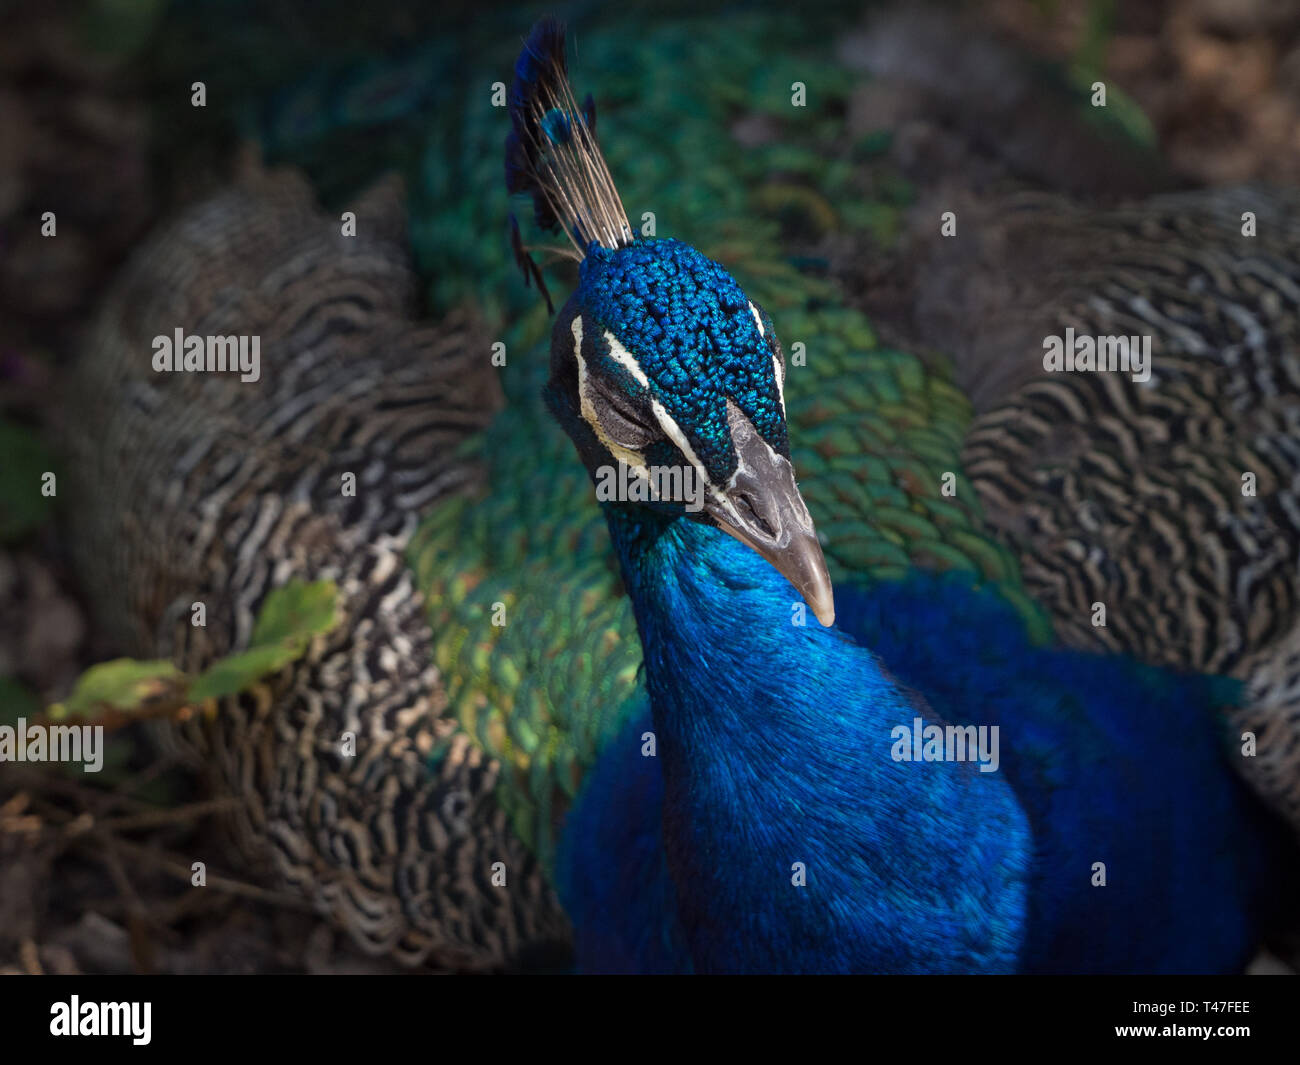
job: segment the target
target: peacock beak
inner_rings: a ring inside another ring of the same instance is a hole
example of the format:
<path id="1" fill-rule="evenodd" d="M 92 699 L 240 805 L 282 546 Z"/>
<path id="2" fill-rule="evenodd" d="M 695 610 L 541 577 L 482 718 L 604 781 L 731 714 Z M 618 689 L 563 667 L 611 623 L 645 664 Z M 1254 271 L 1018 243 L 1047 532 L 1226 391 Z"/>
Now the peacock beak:
<path id="1" fill-rule="evenodd" d="M 705 508 L 719 527 L 755 551 L 791 582 L 824 627 L 834 623 L 833 591 L 824 557 L 811 516 L 798 490 L 793 465 L 766 443 L 745 415 L 731 402 L 727 403 L 733 445 L 738 457 L 738 469 L 728 489 L 706 494 Z"/>

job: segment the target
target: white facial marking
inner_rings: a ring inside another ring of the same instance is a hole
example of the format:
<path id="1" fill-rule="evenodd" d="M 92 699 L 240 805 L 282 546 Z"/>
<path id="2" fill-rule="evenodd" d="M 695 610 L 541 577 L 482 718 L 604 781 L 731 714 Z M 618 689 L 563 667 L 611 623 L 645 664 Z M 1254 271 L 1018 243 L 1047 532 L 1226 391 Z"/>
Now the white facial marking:
<path id="1" fill-rule="evenodd" d="M 588 392 L 588 372 L 581 350 L 583 331 L 581 315 L 574 317 L 571 327 L 575 342 L 574 353 L 578 368 L 578 385 L 581 414 L 603 444 L 617 460 L 622 461 L 637 476 L 646 480 L 653 490 L 654 482 L 649 473 L 644 455 L 618 444 L 610 438 L 599 421 Z M 715 485 L 678 424 L 659 400 L 651 398 L 651 411 L 665 434 L 677 447 L 715 498 L 734 514 L 734 507 L 726 496 L 733 487 L 741 468 L 736 470 L 723 486 Z M 649 390 L 649 380 L 633 356 L 610 331 L 606 331 L 603 336 L 609 345 L 611 358 L 626 368 L 636 381 Z M 784 408 L 784 374 L 778 359 L 774 356 L 774 369 L 783 412 Z M 761 338 L 766 335 L 758 309 L 750 302 L 749 306 Z"/>
<path id="2" fill-rule="evenodd" d="M 734 482 L 735 474 L 723 489 L 714 485 L 702 463 L 694 451 L 680 427 L 659 401 L 652 399 L 651 410 L 662 429 L 696 470 L 701 480 L 715 497 L 722 501 L 726 489 L 730 488 Z"/>
<path id="3" fill-rule="evenodd" d="M 581 350 L 583 331 L 581 315 L 574 317 L 571 327 L 575 342 L 574 353 L 578 369 L 578 388 L 581 416 L 591 427 L 600 441 L 611 453 L 615 459 L 622 462 L 638 477 L 650 479 L 644 455 L 618 444 L 610 438 L 599 421 L 589 395 L 588 372 Z"/>
<path id="4" fill-rule="evenodd" d="M 639 384 L 648 390 L 650 386 L 648 379 L 632 355 L 618 340 L 611 332 L 606 331 L 603 336 L 610 346 L 610 356 L 617 362 L 628 370 Z"/>
<path id="5" fill-rule="evenodd" d="M 776 379 L 781 408 L 783 415 L 785 410 L 784 391 L 784 371 L 778 358 L 773 355 L 773 366 Z M 749 308 L 754 317 L 760 337 L 765 339 L 765 331 L 760 313 L 755 305 L 750 301 Z"/>

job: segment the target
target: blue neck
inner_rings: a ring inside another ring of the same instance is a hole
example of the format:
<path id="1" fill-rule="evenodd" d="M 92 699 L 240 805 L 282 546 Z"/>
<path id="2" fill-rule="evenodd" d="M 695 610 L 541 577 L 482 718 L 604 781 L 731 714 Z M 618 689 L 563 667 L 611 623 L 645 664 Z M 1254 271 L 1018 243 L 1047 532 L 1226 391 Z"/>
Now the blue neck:
<path id="1" fill-rule="evenodd" d="M 872 653 L 807 615 L 807 624 L 796 624 L 803 602 L 784 578 L 750 550 L 715 528 L 626 505 L 609 505 L 607 519 L 638 622 L 664 785 L 663 847 L 678 892 L 681 927 L 698 970 L 1008 970 L 1014 967 L 1022 935 L 1030 844 L 1027 823 L 1005 779 L 964 764 L 893 761 L 891 730 L 918 717 L 937 724 L 934 713 L 893 679 Z"/>

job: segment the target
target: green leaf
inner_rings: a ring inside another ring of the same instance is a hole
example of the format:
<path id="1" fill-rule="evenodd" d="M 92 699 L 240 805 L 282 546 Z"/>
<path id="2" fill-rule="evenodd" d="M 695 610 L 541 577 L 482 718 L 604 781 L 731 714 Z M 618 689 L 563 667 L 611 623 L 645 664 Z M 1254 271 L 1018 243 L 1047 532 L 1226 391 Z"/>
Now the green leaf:
<path id="1" fill-rule="evenodd" d="M 337 587 L 332 581 L 304 582 L 295 580 L 269 593 L 264 602 L 255 623 L 251 641 L 253 646 L 278 642 L 301 640 L 304 644 L 313 637 L 331 631 L 338 623 L 337 608 Z"/>
<path id="2" fill-rule="evenodd" d="M 167 660 L 141 661 L 123 658 L 95 665 L 83 674 L 69 698 L 48 708 L 50 718 L 108 716 L 112 728 L 114 712 L 127 715 L 147 710 L 147 703 L 154 700 L 154 710 L 167 709 L 156 701 L 166 697 L 175 704 L 196 703 L 243 691 L 262 678 L 302 656 L 313 636 L 330 631 L 339 623 L 335 583 L 293 581 L 267 595 L 254 626 L 253 643 L 247 650 L 219 659 L 191 683 L 190 677 Z M 22 705 L 18 695 L 12 695 L 13 682 L 0 678 L 0 717 L 10 701 Z"/>
<path id="3" fill-rule="evenodd" d="M 190 691 L 191 700 L 196 701 L 236 694 L 248 688 L 262 677 L 277 671 L 300 656 L 305 647 L 305 642 L 301 645 L 276 644 L 252 647 L 246 651 L 233 654 L 217 660 L 196 679 Z"/>
<path id="4" fill-rule="evenodd" d="M 1079 112 L 1086 122 L 1120 139 L 1125 139 L 1153 152 L 1158 146 L 1158 139 L 1153 124 L 1139 104 L 1111 81 L 1106 81 L 1106 107 L 1092 107 L 1090 101 L 1093 81 L 1106 80 L 1093 68 L 1076 65 L 1067 70 L 1067 76 L 1072 87 L 1077 91 Z"/>
<path id="5" fill-rule="evenodd" d="M 121 711 L 137 710 L 147 701 L 175 690 L 183 681 L 185 675 L 167 660 L 142 661 L 126 658 L 121 658 L 93 666 L 80 677 L 73 691 L 64 702 L 52 705 L 49 709 L 50 718 L 57 719 L 72 716 L 87 717 L 96 715 L 105 707 Z"/>
<path id="6" fill-rule="evenodd" d="M 331 631 L 339 622 L 337 607 L 337 586 L 331 581 L 312 582 L 292 581 L 268 594 L 255 621 L 250 648 L 218 660 L 196 679 L 190 691 L 191 701 L 199 701 L 235 694 L 246 689 L 262 677 L 275 672 L 303 655 L 312 637 Z"/>

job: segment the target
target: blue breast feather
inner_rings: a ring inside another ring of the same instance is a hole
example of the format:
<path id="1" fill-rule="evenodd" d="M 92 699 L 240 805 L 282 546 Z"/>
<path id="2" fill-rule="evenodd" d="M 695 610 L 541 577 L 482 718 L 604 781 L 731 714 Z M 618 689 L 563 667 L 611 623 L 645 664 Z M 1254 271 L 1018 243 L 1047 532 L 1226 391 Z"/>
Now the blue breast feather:
<path id="1" fill-rule="evenodd" d="M 564 827 L 556 884 L 575 924 L 578 964 L 587 971 L 1072 971 L 1204 972 L 1237 970 L 1248 961 L 1270 909 L 1295 878 L 1282 832 L 1233 775 L 1215 710 L 1238 697 L 1234 682 L 1151 669 L 1129 660 L 1032 647 L 1014 610 L 961 577 L 914 573 L 903 582 L 837 589 L 838 630 L 791 624 L 795 590 L 756 555 L 717 530 L 682 519 L 664 522 L 611 506 L 606 512 L 643 639 L 649 706 L 601 755 Z M 986 775 L 970 763 L 895 761 L 891 730 L 918 717 L 930 723 L 999 725 L 1000 768 Z M 644 733 L 655 733 L 657 757 L 642 757 Z M 1105 865 L 1106 886 L 1094 886 L 1094 863 Z M 794 886 L 796 862 L 806 870 L 806 885 Z"/>

